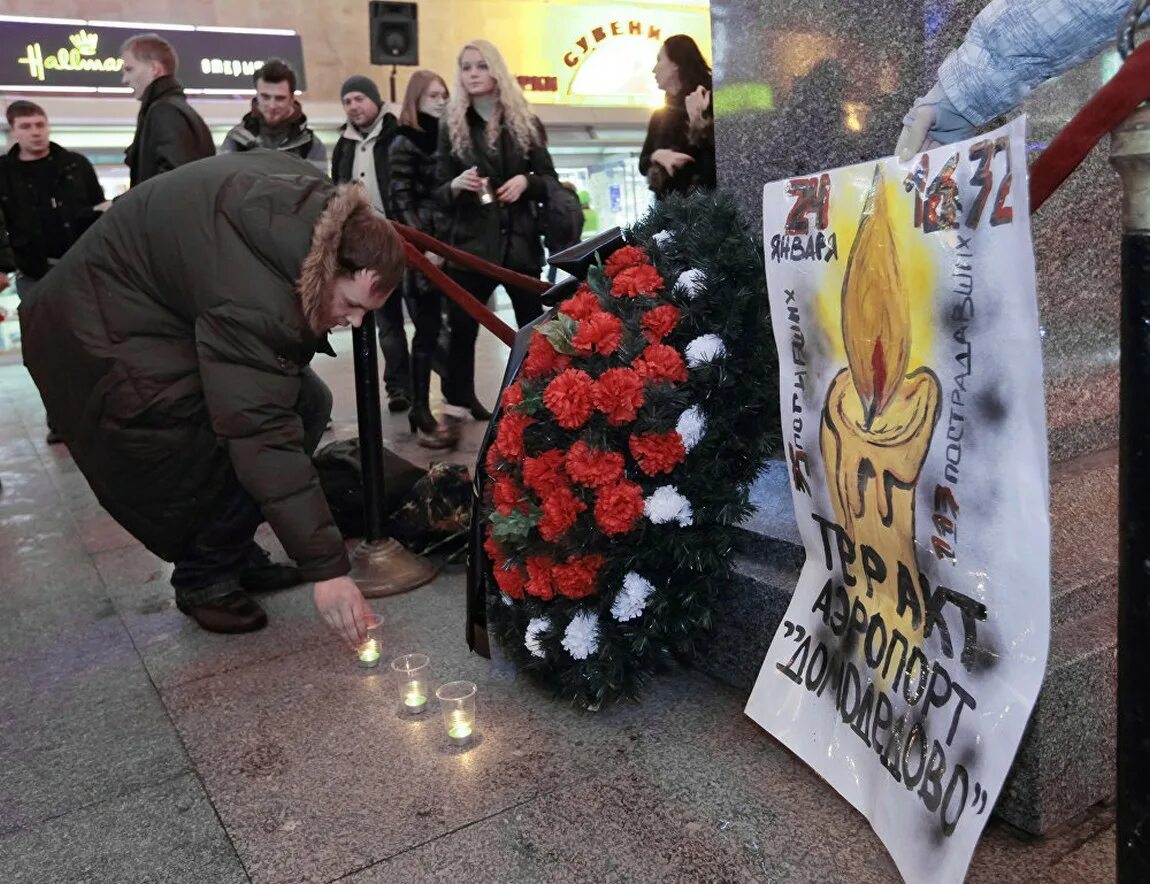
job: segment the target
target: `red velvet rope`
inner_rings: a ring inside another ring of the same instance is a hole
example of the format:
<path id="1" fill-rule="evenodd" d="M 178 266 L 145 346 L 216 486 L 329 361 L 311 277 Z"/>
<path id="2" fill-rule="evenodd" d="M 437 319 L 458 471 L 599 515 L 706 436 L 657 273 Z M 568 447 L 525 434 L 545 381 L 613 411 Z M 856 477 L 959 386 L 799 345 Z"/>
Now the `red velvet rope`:
<path id="1" fill-rule="evenodd" d="M 1030 168 L 1030 203 L 1033 214 L 1086 157 L 1103 136 L 1118 126 L 1143 102 L 1150 99 L 1150 41 L 1138 47 L 1124 62 L 1116 75 L 1100 89 L 1066 126 L 1035 161 Z"/>
<path id="2" fill-rule="evenodd" d="M 515 331 L 461 286 L 428 260 L 421 250 L 408 239 L 404 245 L 408 265 L 424 274 L 437 288 L 454 301 L 475 320 L 486 328 L 510 348 L 513 344 L 516 336 Z M 396 223 L 395 227 L 401 231 L 412 230 Z M 432 242 L 442 246 L 439 242 L 427 237 Z M 428 251 L 439 251 L 427 246 Z"/>

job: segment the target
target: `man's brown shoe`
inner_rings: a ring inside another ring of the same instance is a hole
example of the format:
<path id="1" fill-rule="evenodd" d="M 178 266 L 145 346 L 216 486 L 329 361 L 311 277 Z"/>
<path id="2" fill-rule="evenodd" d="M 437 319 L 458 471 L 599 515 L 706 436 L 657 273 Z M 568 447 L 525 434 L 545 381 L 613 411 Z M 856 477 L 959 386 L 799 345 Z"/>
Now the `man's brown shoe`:
<path id="1" fill-rule="evenodd" d="M 267 616 L 259 604 L 244 593 L 236 591 L 202 604 L 187 604 L 177 601 L 177 608 L 186 615 L 192 618 L 205 630 L 216 633 L 233 634 L 252 632 L 263 628 L 267 623 Z"/>

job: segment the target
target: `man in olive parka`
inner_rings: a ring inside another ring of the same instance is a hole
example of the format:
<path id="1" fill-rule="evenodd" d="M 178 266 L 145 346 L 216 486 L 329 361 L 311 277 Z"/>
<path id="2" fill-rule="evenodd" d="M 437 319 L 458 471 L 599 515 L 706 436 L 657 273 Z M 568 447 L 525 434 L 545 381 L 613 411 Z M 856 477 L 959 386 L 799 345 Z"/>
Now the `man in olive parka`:
<path id="1" fill-rule="evenodd" d="M 66 254 L 20 311 L 25 361 L 78 466 L 109 513 L 155 554 L 176 564 L 172 577 L 178 607 L 212 631 L 241 632 L 263 627 L 267 616 L 239 585 L 238 574 L 261 555 L 252 538 L 264 517 L 300 569 L 301 580 L 315 582 L 316 606 L 325 622 L 355 642 L 372 615 L 348 574 L 350 564 L 310 458 L 330 414 L 331 394 L 308 365 L 316 351 L 334 355 L 325 338 L 332 326 L 359 325 L 366 311 L 379 308 L 403 276 L 401 240 L 358 185 L 336 186 L 293 156 L 259 150 L 191 163 L 132 189 Z"/>

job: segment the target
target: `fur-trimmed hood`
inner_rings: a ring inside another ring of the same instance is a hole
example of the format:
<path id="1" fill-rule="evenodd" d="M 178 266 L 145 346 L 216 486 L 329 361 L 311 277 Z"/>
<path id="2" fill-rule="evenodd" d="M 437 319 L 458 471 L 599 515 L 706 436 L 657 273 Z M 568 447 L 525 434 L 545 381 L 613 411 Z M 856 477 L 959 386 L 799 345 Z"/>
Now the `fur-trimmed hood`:
<path id="1" fill-rule="evenodd" d="M 304 316 L 313 332 L 320 336 L 330 330 L 319 326 L 323 324 L 325 295 L 341 270 L 338 256 L 344 226 L 351 215 L 362 205 L 374 211 L 366 188 L 356 182 L 339 185 L 325 206 L 313 230 L 309 250 L 302 264 L 296 286 Z"/>

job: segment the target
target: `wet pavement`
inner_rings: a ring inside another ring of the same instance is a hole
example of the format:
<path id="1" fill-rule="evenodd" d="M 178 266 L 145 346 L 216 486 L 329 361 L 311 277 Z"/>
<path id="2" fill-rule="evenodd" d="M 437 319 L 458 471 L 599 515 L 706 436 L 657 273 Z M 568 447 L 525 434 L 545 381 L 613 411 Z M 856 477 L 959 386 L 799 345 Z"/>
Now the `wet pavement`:
<path id="1" fill-rule="evenodd" d="M 866 822 L 829 787 L 741 713 L 746 696 L 696 672 L 672 672 L 659 679 L 641 704 L 579 714 L 465 648 L 463 573 L 450 569 L 424 589 L 371 603 L 383 617 L 384 662 L 409 651 L 429 654 L 436 680 L 468 679 L 479 684 L 478 741 L 466 751 L 451 747 L 434 710 L 419 720 L 402 717 L 384 669 L 364 671 L 315 619 L 308 586 L 262 597 L 271 624 L 258 634 L 230 637 L 204 633 L 173 607 L 168 566 L 147 552 L 102 511 L 63 446 L 46 446 L 41 402 L 18 358 L 0 358 L 0 850 L 3 884 L 173 882 L 496 882 L 894 882 L 899 875 Z M 1044 839 L 1028 842 L 992 821 L 967 876 L 970 882 L 1104 882 L 1114 880 L 1113 810 L 1099 808 Z M 332 438 L 354 434 L 355 410 L 349 334 L 335 335 L 339 359 L 317 358 L 315 366 L 335 392 Z M 415 446 L 404 416 L 384 412 L 385 444 L 418 464 L 443 457 Z M 507 350 L 487 335 L 480 347 L 480 398 L 493 403 Z M 472 462 L 484 428 L 472 423 L 452 460 Z M 279 557 L 283 553 L 264 527 L 261 538 Z"/>

